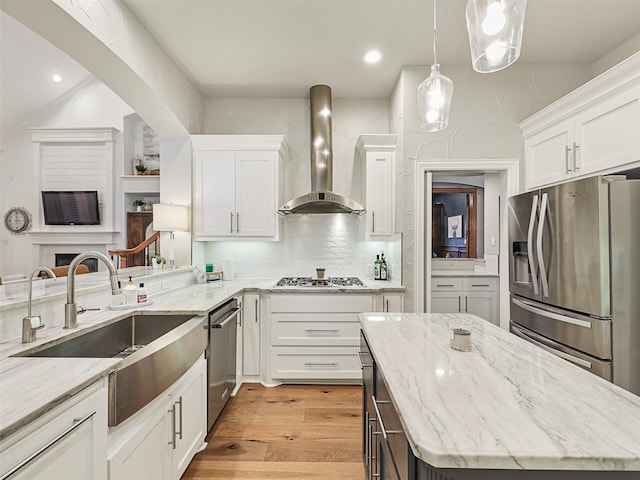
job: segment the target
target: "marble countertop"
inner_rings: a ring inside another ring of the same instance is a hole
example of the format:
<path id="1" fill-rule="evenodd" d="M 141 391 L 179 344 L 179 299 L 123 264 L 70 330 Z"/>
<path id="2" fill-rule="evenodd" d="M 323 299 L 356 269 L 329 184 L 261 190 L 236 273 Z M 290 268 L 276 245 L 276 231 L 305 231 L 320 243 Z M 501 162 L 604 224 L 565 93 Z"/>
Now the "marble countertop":
<path id="1" fill-rule="evenodd" d="M 433 269 L 431 273 L 432 277 L 499 277 L 499 275 L 495 273 L 479 271 L 477 270 L 437 270 Z"/>
<path id="2" fill-rule="evenodd" d="M 122 359 L 86 358 L 26 358 L 6 358 L 0 361 L 0 440 L 1 440 L 55 407 L 83 389 L 117 368 Z"/>
<path id="3" fill-rule="evenodd" d="M 387 384 L 393 401 L 415 455 L 434 467 L 450 468 L 623 471 L 640 471 L 640 397 L 579 368 L 473 315 L 449 314 L 403 314 L 365 313 L 360 315 L 361 324 L 380 370 Z M 472 352 L 461 352 L 450 349 L 448 320 L 457 317 L 473 318 Z"/>
<path id="4" fill-rule="evenodd" d="M 71 331 L 58 327 L 46 328 L 37 332 L 37 341 L 23 345 L 19 339 L 0 343 L 0 439 L 9 435 L 91 383 L 117 368 L 121 359 L 36 358 L 11 356 L 59 342 L 63 337 L 76 336 L 84 330 L 95 328 L 100 325 L 135 313 L 156 312 L 199 315 L 207 313 L 225 301 L 246 292 L 269 293 L 292 293 L 297 292 L 314 293 L 373 293 L 385 291 L 404 291 L 404 287 L 390 282 L 365 281 L 367 287 L 274 287 L 278 279 L 241 279 L 229 281 L 219 281 L 193 285 L 154 294 L 150 298 L 154 302 L 144 307 L 134 305 L 130 310 L 113 310 L 105 308 L 99 311 L 91 311 L 78 316 L 78 328 Z"/>

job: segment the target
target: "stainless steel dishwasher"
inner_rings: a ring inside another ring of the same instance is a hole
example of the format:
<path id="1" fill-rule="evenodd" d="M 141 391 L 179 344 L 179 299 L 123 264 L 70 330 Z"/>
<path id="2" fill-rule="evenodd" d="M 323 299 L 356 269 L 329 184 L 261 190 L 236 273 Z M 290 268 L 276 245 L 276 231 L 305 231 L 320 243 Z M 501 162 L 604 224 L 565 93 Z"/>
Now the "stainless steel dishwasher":
<path id="1" fill-rule="evenodd" d="M 206 350 L 208 387 L 208 430 L 210 429 L 226 404 L 236 384 L 236 345 L 237 325 L 239 321 L 240 308 L 236 299 L 232 299 L 209 313 L 209 342 Z"/>

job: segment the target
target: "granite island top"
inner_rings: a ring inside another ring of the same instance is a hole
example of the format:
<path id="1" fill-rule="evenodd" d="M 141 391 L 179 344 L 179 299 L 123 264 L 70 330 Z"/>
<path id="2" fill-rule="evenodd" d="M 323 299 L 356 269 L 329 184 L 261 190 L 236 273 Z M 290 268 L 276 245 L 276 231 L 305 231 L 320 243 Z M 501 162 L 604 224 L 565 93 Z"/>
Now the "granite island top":
<path id="1" fill-rule="evenodd" d="M 591 471 L 640 471 L 640 397 L 579 368 L 473 315 L 459 314 L 427 314 L 363 313 L 360 317 L 362 327 L 379 369 L 385 380 L 412 449 L 417 458 L 436 468 Z M 460 352 L 449 348 L 450 333 L 448 320 L 457 317 L 473 318 L 471 352 Z"/>
<path id="2" fill-rule="evenodd" d="M 12 357 L 14 355 L 56 343 L 64 337 L 77 335 L 82 332 L 136 313 L 154 312 L 201 315 L 205 314 L 229 299 L 245 292 L 272 293 L 374 293 L 386 291 L 404 291 L 404 287 L 390 282 L 377 282 L 365 279 L 365 287 L 274 287 L 278 279 L 240 279 L 228 281 L 218 281 L 201 284 L 193 284 L 164 292 L 157 292 L 149 297 L 154 302 L 145 306 L 134 305 L 129 310 L 111 310 L 106 306 L 99 311 L 91 311 L 78 316 L 78 328 L 71 331 L 63 329 L 62 325 L 38 331 L 37 341 L 23 345 L 18 338 L 0 343 L 0 440 L 9 435 L 98 379 L 107 375 L 119 366 L 121 359 L 71 358 L 46 358 Z M 64 304 L 64 295 L 56 290 L 52 297 Z"/>

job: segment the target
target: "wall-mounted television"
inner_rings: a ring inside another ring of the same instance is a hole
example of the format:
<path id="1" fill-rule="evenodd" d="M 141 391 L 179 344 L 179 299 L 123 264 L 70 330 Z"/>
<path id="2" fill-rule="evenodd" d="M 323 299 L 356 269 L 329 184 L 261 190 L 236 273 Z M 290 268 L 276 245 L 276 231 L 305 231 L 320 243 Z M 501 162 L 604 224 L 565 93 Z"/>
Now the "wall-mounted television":
<path id="1" fill-rule="evenodd" d="M 97 191 L 41 191 L 44 215 L 44 220 L 46 225 L 99 225 L 100 221 Z"/>

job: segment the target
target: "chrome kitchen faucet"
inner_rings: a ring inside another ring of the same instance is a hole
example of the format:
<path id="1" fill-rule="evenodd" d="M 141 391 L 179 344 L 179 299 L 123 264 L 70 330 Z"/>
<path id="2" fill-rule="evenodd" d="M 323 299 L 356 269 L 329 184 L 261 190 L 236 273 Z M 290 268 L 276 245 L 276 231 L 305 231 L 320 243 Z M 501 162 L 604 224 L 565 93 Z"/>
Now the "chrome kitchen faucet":
<path id="1" fill-rule="evenodd" d="M 110 280 L 112 295 L 116 295 L 120 293 L 116 268 L 108 257 L 102 253 L 94 251 L 87 251 L 76 256 L 70 263 L 68 272 L 67 291 L 67 302 L 65 305 L 65 329 L 77 328 L 77 314 L 87 310 L 83 308 L 78 309 L 75 302 L 75 275 L 77 266 L 84 260 L 90 258 L 94 258 L 102 261 L 108 268 L 110 275 Z"/>

